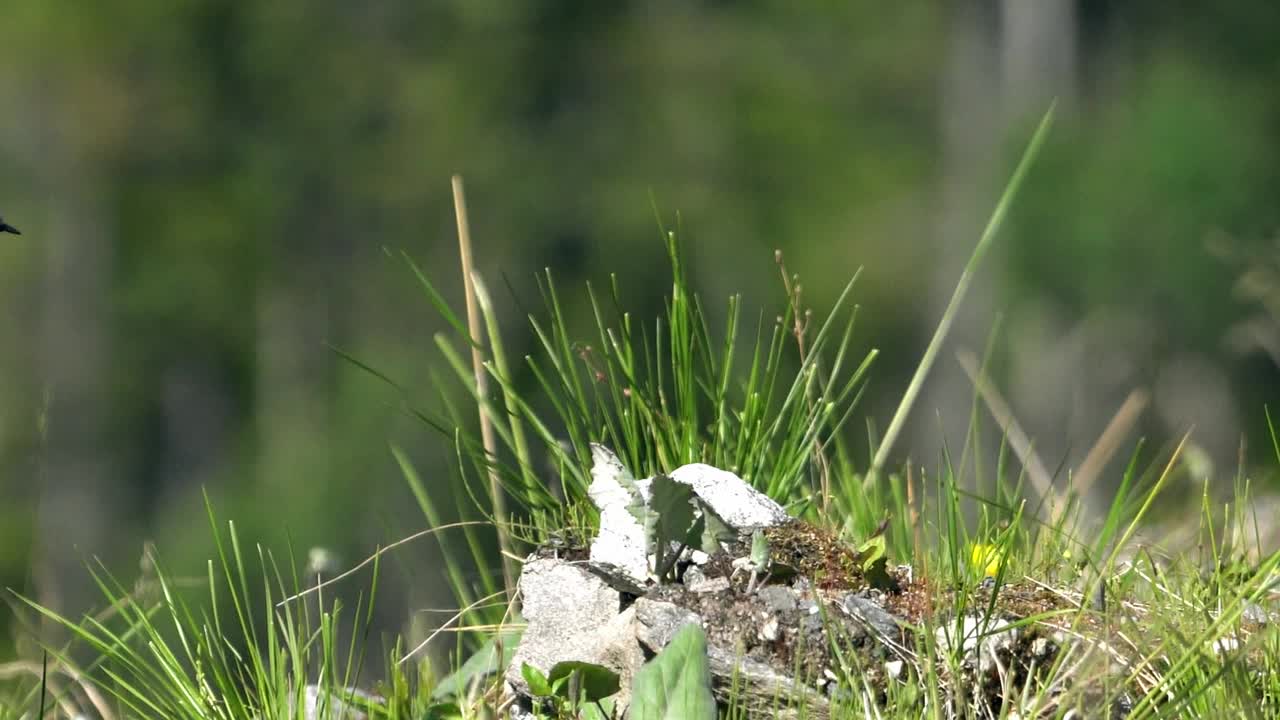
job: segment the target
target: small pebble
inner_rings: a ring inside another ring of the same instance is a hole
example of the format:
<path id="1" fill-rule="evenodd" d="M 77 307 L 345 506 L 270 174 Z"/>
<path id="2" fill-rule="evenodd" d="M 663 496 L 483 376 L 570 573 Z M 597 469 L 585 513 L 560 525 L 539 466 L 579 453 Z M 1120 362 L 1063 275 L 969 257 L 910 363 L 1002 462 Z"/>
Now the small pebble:
<path id="1" fill-rule="evenodd" d="M 772 642 L 777 640 L 779 636 L 779 624 L 776 617 L 772 617 L 760 628 L 760 635 L 761 639 Z"/>

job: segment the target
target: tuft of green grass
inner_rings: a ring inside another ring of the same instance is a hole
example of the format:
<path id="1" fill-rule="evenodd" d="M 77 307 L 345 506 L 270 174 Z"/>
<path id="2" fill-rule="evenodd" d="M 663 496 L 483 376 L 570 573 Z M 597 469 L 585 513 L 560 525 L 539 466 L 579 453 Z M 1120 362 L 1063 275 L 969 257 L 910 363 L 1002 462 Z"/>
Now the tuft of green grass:
<path id="1" fill-rule="evenodd" d="M 201 592 L 189 593 L 164 568 L 153 548 L 148 559 L 149 573 L 130 589 L 100 566 L 91 572 L 108 607 L 102 612 L 75 620 L 19 596 L 18 602 L 69 632 L 72 641 L 65 647 L 47 649 L 51 672 L 77 680 L 74 685 L 48 686 L 58 717 L 168 719 L 297 718 L 307 706 L 308 688 L 312 688 L 319 717 L 340 717 L 342 708 L 374 710 L 375 702 L 354 690 L 372 679 L 366 666 L 379 568 L 375 560 L 369 593 L 361 593 L 354 609 L 317 595 L 315 601 L 277 606 L 275 600 L 298 593 L 306 578 L 290 555 L 289 573 L 284 572 L 272 553 L 259 546 L 247 552 L 232 521 L 223 534 L 207 501 L 208 517 L 216 539 L 217 559 L 209 561 Z M 38 700 L 43 708 L 47 689 L 42 676 Z M 35 706 L 30 698 L 16 701 L 16 709 Z"/>

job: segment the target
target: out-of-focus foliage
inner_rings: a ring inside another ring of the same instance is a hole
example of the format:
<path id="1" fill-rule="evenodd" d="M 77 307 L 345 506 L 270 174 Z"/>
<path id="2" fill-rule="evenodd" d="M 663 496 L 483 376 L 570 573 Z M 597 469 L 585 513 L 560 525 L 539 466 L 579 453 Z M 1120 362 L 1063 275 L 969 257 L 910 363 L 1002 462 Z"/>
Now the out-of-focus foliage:
<path id="1" fill-rule="evenodd" d="M 113 568 L 130 568 L 146 537 L 155 539 L 176 569 L 208 555 L 207 529 L 198 521 L 202 486 L 247 536 L 305 549 L 323 545 L 349 560 L 421 524 L 385 445 L 390 438 L 413 451 L 427 479 L 449 471 L 449 444 L 397 411 L 398 395 L 326 349 L 333 343 L 404 383 L 413 403 L 436 406 L 432 312 L 402 267 L 381 250 L 408 251 L 460 302 L 449 174 L 466 176 L 479 263 L 517 341 L 529 341 L 524 316 L 539 305 L 533 273 L 550 265 L 564 289 L 617 272 L 633 308 L 660 311 L 653 283 L 669 283 L 650 198 L 667 217 L 681 210 L 694 284 L 711 300 L 741 290 L 755 307 L 780 292 L 773 248 L 802 276 L 806 302 L 823 308 L 861 265 L 859 341 L 883 349 L 866 407 L 883 426 L 959 268 L 941 259 L 940 209 L 957 151 L 945 130 L 967 100 L 946 87 L 970 22 L 936 4 L 852 2 L 621 2 L 133 0 L 102 4 L 45 0 L 6 6 L 0 55 L 0 209 L 25 235 L 0 242 L 0 583 L 72 609 L 85 598 L 78 562 L 98 554 Z M 1157 3 L 1084 2 L 1074 7 L 1075 82 L 1049 93 L 1063 97 L 1063 120 L 1025 189 L 997 263 L 980 282 L 995 291 L 987 310 L 1005 311 L 999 368 L 1028 427 L 1052 448 L 1086 444 L 1114 408 L 1109 396 L 1139 384 L 1156 388 L 1150 431 L 1166 434 L 1207 406 L 1221 410 L 1227 447 L 1257 427 L 1277 370 L 1265 357 L 1224 353 L 1224 333 L 1251 309 L 1229 299 L 1239 269 L 1208 255 L 1203 242 L 1214 231 L 1245 245 L 1274 238 L 1277 136 L 1280 13 L 1260 0 L 1202 14 Z M 1021 146 L 1022 118 L 1008 117 L 977 192 L 979 216 L 1008 168 L 1000 149 Z M 404 576 L 434 578 L 433 549 L 402 556 Z M 1165 401 L 1206 376 L 1221 390 L 1187 406 Z M 1001 17 L 994 2 L 979 19 L 999 42 Z M 591 310 L 573 294 L 567 316 L 585 320 Z M 0 614 L 0 648 L 9 645 L 8 615 Z M 977 83 L 1001 84 L 998 62 Z M 956 229 L 968 244 L 979 227 Z"/>

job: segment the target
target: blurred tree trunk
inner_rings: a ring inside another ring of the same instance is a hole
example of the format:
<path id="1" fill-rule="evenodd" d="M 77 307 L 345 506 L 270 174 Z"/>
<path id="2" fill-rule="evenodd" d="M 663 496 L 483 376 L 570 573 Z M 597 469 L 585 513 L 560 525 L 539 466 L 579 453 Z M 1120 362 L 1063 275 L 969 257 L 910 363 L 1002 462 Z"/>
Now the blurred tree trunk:
<path id="1" fill-rule="evenodd" d="M 298 277 L 291 280 L 277 279 L 261 288 L 258 303 L 258 335 L 256 345 L 256 419 L 260 483 L 263 489 L 284 494 L 292 481 L 307 471 L 315 472 L 328 434 L 329 389 L 323 379 L 330 351 L 324 346 L 327 330 L 327 304 L 330 299 L 307 278 Z M 314 475 L 310 482 L 321 483 L 324 479 Z"/>
<path id="2" fill-rule="evenodd" d="M 117 487 L 108 432 L 108 402 L 110 371 L 110 284 L 114 227 L 101 201 L 105 194 L 90 161 L 54 151 L 41 163 L 50 189 L 48 235 L 37 239 L 44 247 L 46 263 L 42 293 L 39 345 L 39 374 L 48 389 L 47 428 L 43 453 L 43 478 L 33 569 L 37 601 L 63 611 L 78 610 L 96 595 L 84 563 L 94 556 L 109 557 L 118 545 L 122 523 L 121 488 Z"/>
<path id="3" fill-rule="evenodd" d="M 1004 184 L 1026 137 L 1025 130 L 1057 97 L 1060 115 L 1070 104 L 1075 91 L 1076 43 L 1075 3 L 1070 0 L 1044 0 L 1032 3 L 1016 0 L 958 4 L 951 14 L 951 42 L 941 90 L 943 165 L 936 235 L 938 249 L 930 317 L 935 323 L 946 306 Z M 941 452 L 943 439 L 956 449 L 963 444 L 973 400 L 973 387 L 956 362 L 954 350 L 962 345 L 981 353 L 1000 308 L 996 305 L 995 281 L 1005 260 L 1008 232 L 997 238 L 972 286 L 915 413 L 910 445 L 918 461 L 931 468 Z M 924 328 L 925 343 L 937 325 L 933 324 Z"/>
<path id="4" fill-rule="evenodd" d="M 331 336 L 330 307 L 343 302 L 328 279 L 335 274 L 334 258 L 344 255 L 337 249 L 342 244 L 330 210 L 336 203 L 325 181 L 313 179 L 294 200 L 281 229 L 271 270 L 263 274 L 258 292 L 257 317 L 255 404 L 259 488 L 271 497 L 293 497 L 313 508 L 329 488 L 330 461 L 333 354 L 325 345 L 338 339 Z M 298 482 L 307 482 L 308 492 L 301 492 Z"/>

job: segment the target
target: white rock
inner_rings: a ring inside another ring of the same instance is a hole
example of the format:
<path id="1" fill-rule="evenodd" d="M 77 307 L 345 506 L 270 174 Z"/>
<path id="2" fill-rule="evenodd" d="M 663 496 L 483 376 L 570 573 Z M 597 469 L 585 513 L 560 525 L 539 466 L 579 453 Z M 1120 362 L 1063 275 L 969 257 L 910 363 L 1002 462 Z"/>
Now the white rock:
<path id="1" fill-rule="evenodd" d="M 937 628 L 935 632 L 935 639 L 940 652 L 945 653 L 958 646 L 962 654 L 963 661 L 971 666 L 976 665 L 979 673 L 986 675 L 996 670 L 998 655 L 1011 653 L 1021 635 L 1020 628 L 1002 620 L 994 619 L 985 621 L 976 615 L 968 615 L 962 618 L 958 639 L 956 622 L 950 621 Z"/>
<path id="2" fill-rule="evenodd" d="M 779 525 L 789 521 L 790 517 L 782 507 L 766 495 L 756 490 L 735 474 L 706 464 L 695 463 L 682 466 L 669 474 L 673 480 L 690 485 L 697 496 L 728 525 L 739 530 L 754 529 Z"/>
<path id="3" fill-rule="evenodd" d="M 759 634 L 760 639 L 767 641 L 774 641 L 778 639 L 779 635 L 779 623 L 777 617 L 770 617 L 760 629 Z"/>
<path id="4" fill-rule="evenodd" d="M 1034 659 L 1043 661 L 1049 658 L 1056 649 L 1056 647 L 1052 640 L 1046 637 L 1038 637 L 1031 643 L 1031 655 Z"/>
<path id="5" fill-rule="evenodd" d="M 651 479 L 635 480 L 615 454 L 603 445 L 592 444 L 592 481 L 588 488 L 588 496 L 600 511 L 600 529 L 590 548 L 589 559 L 592 564 L 632 592 L 641 592 L 654 579 L 646 534 L 643 526 L 629 510 L 637 496 L 646 504 L 651 498 Z M 785 510 L 766 495 L 754 489 L 733 473 L 703 464 L 687 464 L 670 473 L 671 480 L 689 485 L 704 506 L 735 530 L 748 530 L 779 525 L 791 520 Z M 694 551 L 699 557 L 705 563 L 705 553 Z"/>
<path id="6" fill-rule="evenodd" d="M 600 566 L 611 575 L 631 586 L 631 591 L 640 591 L 646 586 L 650 578 L 648 557 L 643 529 L 626 509 L 614 506 L 600 509 L 600 529 L 589 550 L 589 560 L 593 565 Z"/>
<path id="7" fill-rule="evenodd" d="M 600 445 L 592 444 L 593 464 L 592 472 L 593 480 L 588 489 L 588 496 L 600 511 L 600 530 L 589 549 L 589 559 L 592 564 L 600 566 L 638 590 L 643 589 L 650 579 L 647 543 L 644 528 L 628 509 L 632 499 L 631 493 L 620 481 L 630 475 L 613 452 Z"/>
<path id="8" fill-rule="evenodd" d="M 591 473 L 593 480 L 588 489 L 588 494 L 598 508 L 618 504 L 626 505 L 630 500 L 630 494 L 622 484 L 621 479 L 630 478 L 630 473 L 612 451 L 602 445 L 591 443 L 593 462 Z"/>

